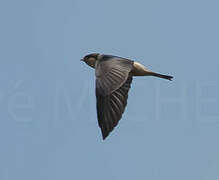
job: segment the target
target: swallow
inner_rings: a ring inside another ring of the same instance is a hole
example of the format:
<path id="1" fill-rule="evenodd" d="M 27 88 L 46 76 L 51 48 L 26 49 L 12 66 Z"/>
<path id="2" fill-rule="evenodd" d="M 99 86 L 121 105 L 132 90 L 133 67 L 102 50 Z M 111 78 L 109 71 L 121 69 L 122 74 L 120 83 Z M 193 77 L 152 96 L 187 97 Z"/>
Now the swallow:
<path id="1" fill-rule="evenodd" d="M 172 76 L 160 74 L 152 71 L 143 65 L 138 62 L 128 59 L 116 56 L 96 53 L 92 53 L 85 56 L 81 60 L 91 67 L 95 69 L 96 81 L 96 104 L 98 124 L 101 130 L 103 140 L 109 135 L 112 130 L 116 127 L 124 112 L 127 104 L 128 94 L 134 76 L 153 76 L 169 80 L 172 80 Z"/>

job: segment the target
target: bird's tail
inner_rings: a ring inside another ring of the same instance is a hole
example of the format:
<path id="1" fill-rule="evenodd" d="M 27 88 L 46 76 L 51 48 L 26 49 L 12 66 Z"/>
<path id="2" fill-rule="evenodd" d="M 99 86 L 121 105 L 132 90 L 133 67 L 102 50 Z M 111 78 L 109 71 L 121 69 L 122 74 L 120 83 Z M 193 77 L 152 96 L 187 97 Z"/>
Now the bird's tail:
<path id="1" fill-rule="evenodd" d="M 161 78 L 166 79 L 171 81 L 173 77 L 174 76 L 165 75 L 153 72 L 151 72 L 150 75 L 153 76 Z"/>

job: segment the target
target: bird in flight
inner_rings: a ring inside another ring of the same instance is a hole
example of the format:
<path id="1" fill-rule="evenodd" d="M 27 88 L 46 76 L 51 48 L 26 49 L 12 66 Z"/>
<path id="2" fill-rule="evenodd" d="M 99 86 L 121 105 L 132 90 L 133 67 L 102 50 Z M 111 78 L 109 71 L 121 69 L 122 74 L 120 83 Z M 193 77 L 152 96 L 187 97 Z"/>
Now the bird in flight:
<path id="1" fill-rule="evenodd" d="M 135 61 L 128 59 L 116 56 L 101 54 L 97 53 L 93 53 L 85 56 L 81 61 L 83 61 L 91 67 L 95 69 L 96 81 L 96 104 L 97 112 L 98 124 L 101 130 L 103 140 L 105 139 L 118 123 L 121 118 L 127 104 L 128 94 L 132 82 L 133 76 L 153 76 L 169 80 L 172 80 L 172 76 L 156 73 L 150 70 L 141 64 Z"/>

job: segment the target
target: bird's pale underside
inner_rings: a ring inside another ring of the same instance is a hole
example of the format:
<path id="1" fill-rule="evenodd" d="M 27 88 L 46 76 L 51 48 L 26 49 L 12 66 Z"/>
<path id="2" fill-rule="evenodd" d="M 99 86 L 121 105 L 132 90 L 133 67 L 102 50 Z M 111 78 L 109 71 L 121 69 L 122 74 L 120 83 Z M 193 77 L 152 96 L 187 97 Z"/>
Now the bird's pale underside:
<path id="1" fill-rule="evenodd" d="M 131 86 L 133 76 L 153 76 L 166 79 L 168 80 L 172 80 L 172 76 L 165 75 L 157 73 L 151 71 L 141 64 L 137 62 L 128 59 L 110 55 L 99 54 L 94 52 L 93 54 L 89 54 L 85 56 L 82 60 L 83 61 L 90 66 L 95 69 L 96 81 L 96 101 L 98 123 L 101 130 L 103 139 L 105 139 L 118 123 L 121 118 L 127 104 L 128 94 L 129 90 Z"/>

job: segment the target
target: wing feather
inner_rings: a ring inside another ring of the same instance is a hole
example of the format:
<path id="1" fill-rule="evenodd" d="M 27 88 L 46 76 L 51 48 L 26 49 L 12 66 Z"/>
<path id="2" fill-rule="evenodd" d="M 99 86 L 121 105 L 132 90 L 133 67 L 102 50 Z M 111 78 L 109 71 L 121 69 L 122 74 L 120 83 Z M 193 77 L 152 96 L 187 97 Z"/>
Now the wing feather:
<path id="1" fill-rule="evenodd" d="M 130 73 L 133 68 L 133 61 L 117 57 L 104 55 L 96 64 L 95 68 L 96 72 L 96 89 L 97 111 L 98 123 L 101 130 L 103 139 L 105 139 L 113 129 L 118 123 L 121 118 L 127 104 L 128 94 L 132 81 L 132 77 Z"/>
<path id="2" fill-rule="evenodd" d="M 119 58 L 114 58 L 114 59 L 106 61 L 102 61 L 98 62 L 95 69 L 96 71 L 96 87 L 100 94 L 101 94 L 104 96 L 111 94 L 111 93 L 119 88 L 124 84 L 128 77 L 131 70 L 132 70 L 133 66 L 133 61 L 124 59 L 123 60 L 117 59 Z"/>
<path id="3" fill-rule="evenodd" d="M 131 85 L 132 80 L 132 76 L 129 76 L 125 83 L 118 89 L 116 90 L 112 93 L 106 96 L 102 96 L 96 89 L 97 107 L 98 123 L 101 130 L 103 139 L 105 139 L 118 123 L 121 118 L 127 104 L 128 94 L 129 89 Z"/>

